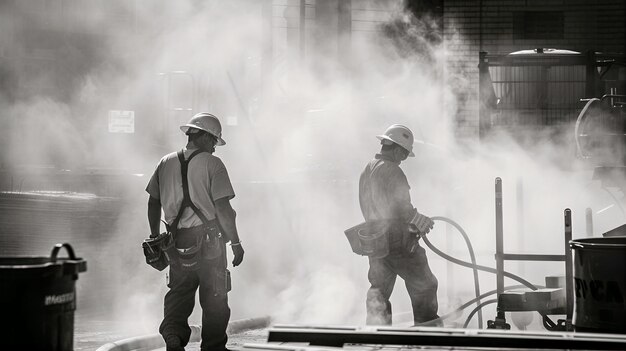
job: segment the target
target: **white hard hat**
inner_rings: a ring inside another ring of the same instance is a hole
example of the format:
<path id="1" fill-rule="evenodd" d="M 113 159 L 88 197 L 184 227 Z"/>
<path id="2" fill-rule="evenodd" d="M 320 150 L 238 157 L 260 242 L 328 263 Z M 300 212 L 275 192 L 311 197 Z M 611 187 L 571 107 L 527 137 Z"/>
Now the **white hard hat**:
<path id="1" fill-rule="evenodd" d="M 399 145 L 405 149 L 410 152 L 409 155 L 410 157 L 414 157 L 413 148 L 414 137 L 412 131 L 408 127 L 398 124 L 394 124 L 387 128 L 383 135 L 379 135 L 376 137 L 384 143 L 387 142 L 392 142 Z"/>
<path id="2" fill-rule="evenodd" d="M 219 119 L 215 116 L 209 113 L 201 112 L 194 115 L 188 123 L 180 127 L 181 131 L 182 131 L 186 134 L 191 134 L 195 133 L 199 131 L 204 131 L 209 133 L 217 138 L 217 145 L 224 145 L 227 143 L 221 138 L 222 128 Z"/>

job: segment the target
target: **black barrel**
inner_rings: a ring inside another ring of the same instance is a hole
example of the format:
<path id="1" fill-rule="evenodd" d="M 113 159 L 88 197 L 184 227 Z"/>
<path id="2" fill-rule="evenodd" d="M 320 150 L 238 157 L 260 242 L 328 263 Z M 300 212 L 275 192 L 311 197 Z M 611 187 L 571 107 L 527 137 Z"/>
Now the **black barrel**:
<path id="1" fill-rule="evenodd" d="M 571 240 L 570 245 L 574 253 L 573 267 L 574 279 L 574 308 L 573 323 L 575 330 L 581 332 L 626 333 L 626 311 L 625 304 L 626 282 L 626 237 L 607 237 L 603 238 L 590 238 Z"/>
<path id="2" fill-rule="evenodd" d="M 50 257 L 0 257 L 0 350 L 49 350 L 58 351 L 73 350 L 74 320 L 74 312 L 76 308 L 76 293 L 75 284 L 79 274 L 86 271 L 86 261 L 76 257 L 72 248 L 68 243 L 54 245 Z M 57 257 L 62 248 L 66 248 L 69 258 Z"/>

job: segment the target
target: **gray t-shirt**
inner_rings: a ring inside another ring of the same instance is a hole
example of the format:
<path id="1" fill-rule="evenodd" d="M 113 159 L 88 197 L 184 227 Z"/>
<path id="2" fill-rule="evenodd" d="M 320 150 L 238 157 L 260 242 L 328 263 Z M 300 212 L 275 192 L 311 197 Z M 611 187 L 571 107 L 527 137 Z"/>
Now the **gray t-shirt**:
<path id="1" fill-rule="evenodd" d="M 216 218 L 215 201 L 224 198 L 232 199 L 235 195 L 234 191 L 225 166 L 219 158 L 207 152 L 200 152 L 190 161 L 188 167 L 188 181 L 191 200 L 198 209 L 210 220 Z M 176 151 L 163 157 L 160 161 L 145 190 L 153 197 L 160 200 L 163 210 L 166 223 L 172 224 L 177 215 L 183 199 L 183 193 L 181 173 L 181 166 Z M 201 219 L 188 207 L 184 211 L 177 228 L 188 228 L 202 225 Z M 184 149 L 184 155 L 186 160 L 196 149 Z"/>

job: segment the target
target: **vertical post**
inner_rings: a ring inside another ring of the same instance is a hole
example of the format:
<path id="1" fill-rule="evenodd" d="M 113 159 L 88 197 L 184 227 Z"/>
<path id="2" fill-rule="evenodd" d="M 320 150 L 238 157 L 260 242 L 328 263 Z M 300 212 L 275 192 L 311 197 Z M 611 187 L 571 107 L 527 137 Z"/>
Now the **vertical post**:
<path id="1" fill-rule="evenodd" d="M 300 38 L 299 42 L 300 50 L 300 58 L 302 65 L 305 62 L 306 46 L 306 0 L 300 0 L 299 26 L 299 30 Z"/>
<path id="2" fill-rule="evenodd" d="M 571 209 L 567 208 L 564 212 L 564 225 L 565 247 L 565 257 L 566 293 L 566 330 L 572 330 L 573 302 L 573 265 L 571 249 L 569 245 L 572 238 Z"/>
<path id="3" fill-rule="evenodd" d="M 454 264 L 450 261 L 446 259 L 447 285 L 448 299 L 449 305 L 456 304 L 454 293 L 456 289 L 455 281 L 454 268 Z M 446 223 L 446 232 L 446 247 L 447 251 L 450 255 L 454 255 L 454 241 L 452 237 L 452 232 L 450 223 Z M 449 207 L 446 211 L 446 217 L 450 218 L 450 212 Z"/>
<path id="4" fill-rule="evenodd" d="M 593 237 L 593 218 L 592 209 L 590 208 L 586 208 L 585 212 L 586 224 L 586 236 L 589 237 Z"/>
<path id="5" fill-rule="evenodd" d="M 487 79 L 489 72 L 489 65 L 487 57 L 486 59 L 487 52 L 481 51 L 479 54 L 479 78 L 478 101 L 479 135 L 479 140 L 483 140 L 489 127 L 490 121 L 490 117 L 488 105 L 489 96 L 485 96 L 488 89 L 492 89 L 492 87 L 486 87 L 487 84 L 491 84 L 490 79 Z"/>
<path id="6" fill-rule="evenodd" d="M 261 30 L 262 36 L 261 59 L 261 75 L 262 85 L 265 87 L 271 87 L 271 81 L 273 61 L 273 42 L 272 38 L 273 32 L 273 12 L 272 0 L 264 0 L 261 5 L 261 15 L 262 19 Z"/>
<path id="7" fill-rule="evenodd" d="M 503 215 L 502 210 L 503 204 L 502 181 L 498 176 L 496 179 L 495 187 L 496 233 L 496 254 L 495 256 L 496 260 L 497 280 L 497 296 L 500 297 L 504 290 L 504 261 L 503 256 L 504 252 L 503 243 Z M 504 319 L 504 311 L 498 309 L 497 316 L 498 319 Z"/>
<path id="8" fill-rule="evenodd" d="M 337 36 L 338 40 L 337 43 L 338 45 L 337 50 L 338 56 L 337 56 L 342 68 L 350 68 L 352 60 L 351 53 L 352 16 L 352 0 L 339 0 L 337 9 L 338 13 L 338 20 L 337 24 L 338 28 Z"/>
<path id="9" fill-rule="evenodd" d="M 521 178 L 518 178 L 516 185 L 517 214 L 517 226 L 518 248 L 518 252 L 524 252 L 524 248 L 525 244 L 524 240 L 525 236 L 524 234 L 525 230 L 524 209 L 524 197 L 523 182 Z M 522 276 L 524 273 L 524 263 L 520 259 L 519 264 L 519 271 Z"/>
<path id="10" fill-rule="evenodd" d="M 596 65 L 596 56 L 594 50 L 587 51 L 586 70 L 586 76 L 585 97 L 589 98 L 598 97 L 595 95 L 603 95 L 596 92 L 596 78 L 597 74 Z"/>

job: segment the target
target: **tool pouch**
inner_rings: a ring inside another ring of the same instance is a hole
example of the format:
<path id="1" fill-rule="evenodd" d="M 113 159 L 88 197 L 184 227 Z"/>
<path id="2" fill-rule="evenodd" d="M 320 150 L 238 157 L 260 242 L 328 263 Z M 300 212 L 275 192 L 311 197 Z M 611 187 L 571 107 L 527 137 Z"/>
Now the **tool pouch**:
<path id="1" fill-rule="evenodd" d="M 168 237 L 163 241 L 162 246 L 162 251 L 170 266 L 178 268 L 180 265 L 180 261 L 178 256 L 178 252 L 175 245 L 172 232 L 168 231 L 167 235 Z"/>
<path id="2" fill-rule="evenodd" d="M 358 235 L 359 240 L 363 254 L 369 257 L 376 258 L 381 258 L 386 257 L 389 253 L 389 237 L 387 232 L 380 228 L 371 227 L 359 230 Z"/>
<path id="3" fill-rule="evenodd" d="M 389 253 L 389 241 L 388 234 L 386 229 L 387 225 L 387 221 L 375 221 L 377 222 L 363 223 L 346 230 L 344 232 L 354 253 L 370 257 L 379 258 L 386 257 Z"/>
<path id="4" fill-rule="evenodd" d="M 363 223 L 348 229 L 344 232 L 350 244 L 353 251 L 357 254 L 375 258 L 382 258 L 388 255 L 402 255 L 409 254 L 415 251 L 417 247 L 417 240 L 415 234 L 409 231 L 409 227 L 407 223 L 397 220 L 381 220 L 368 223 Z"/>
<path id="5" fill-rule="evenodd" d="M 148 264 L 159 271 L 164 270 L 169 264 L 167 257 L 164 252 L 162 248 L 162 242 L 163 238 L 161 237 L 154 239 L 146 239 L 142 244 L 142 246 L 147 265 Z"/>
<path id="6" fill-rule="evenodd" d="M 202 235 L 198 235 L 196 241 L 196 243 L 190 247 L 184 248 L 176 248 L 178 258 L 180 265 L 181 270 L 186 271 L 195 271 L 199 269 L 201 265 L 202 248 L 202 244 L 204 240 Z"/>
<path id="7" fill-rule="evenodd" d="M 220 257 L 224 250 L 224 244 L 222 243 L 220 231 L 216 221 L 209 221 L 208 225 L 204 225 L 191 228 L 177 229 L 177 241 L 176 248 L 168 252 L 174 252 L 180 265 L 180 268 L 184 271 L 194 271 L 199 269 L 203 261 L 211 260 Z"/>
<path id="8" fill-rule="evenodd" d="M 220 257 L 223 253 L 225 246 L 217 223 L 213 224 L 205 227 L 204 239 L 201 250 L 202 250 L 201 255 L 203 260 L 212 260 Z"/>
<path id="9" fill-rule="evenodd" d="M 365 255 L 362 249 L 358 234 L 361 229 L 367 228 L 368 224 L 364 222 L 345 230 L 344 233 L 349 243 L 352 250 L 355 254 L 361 255 Z"/>

